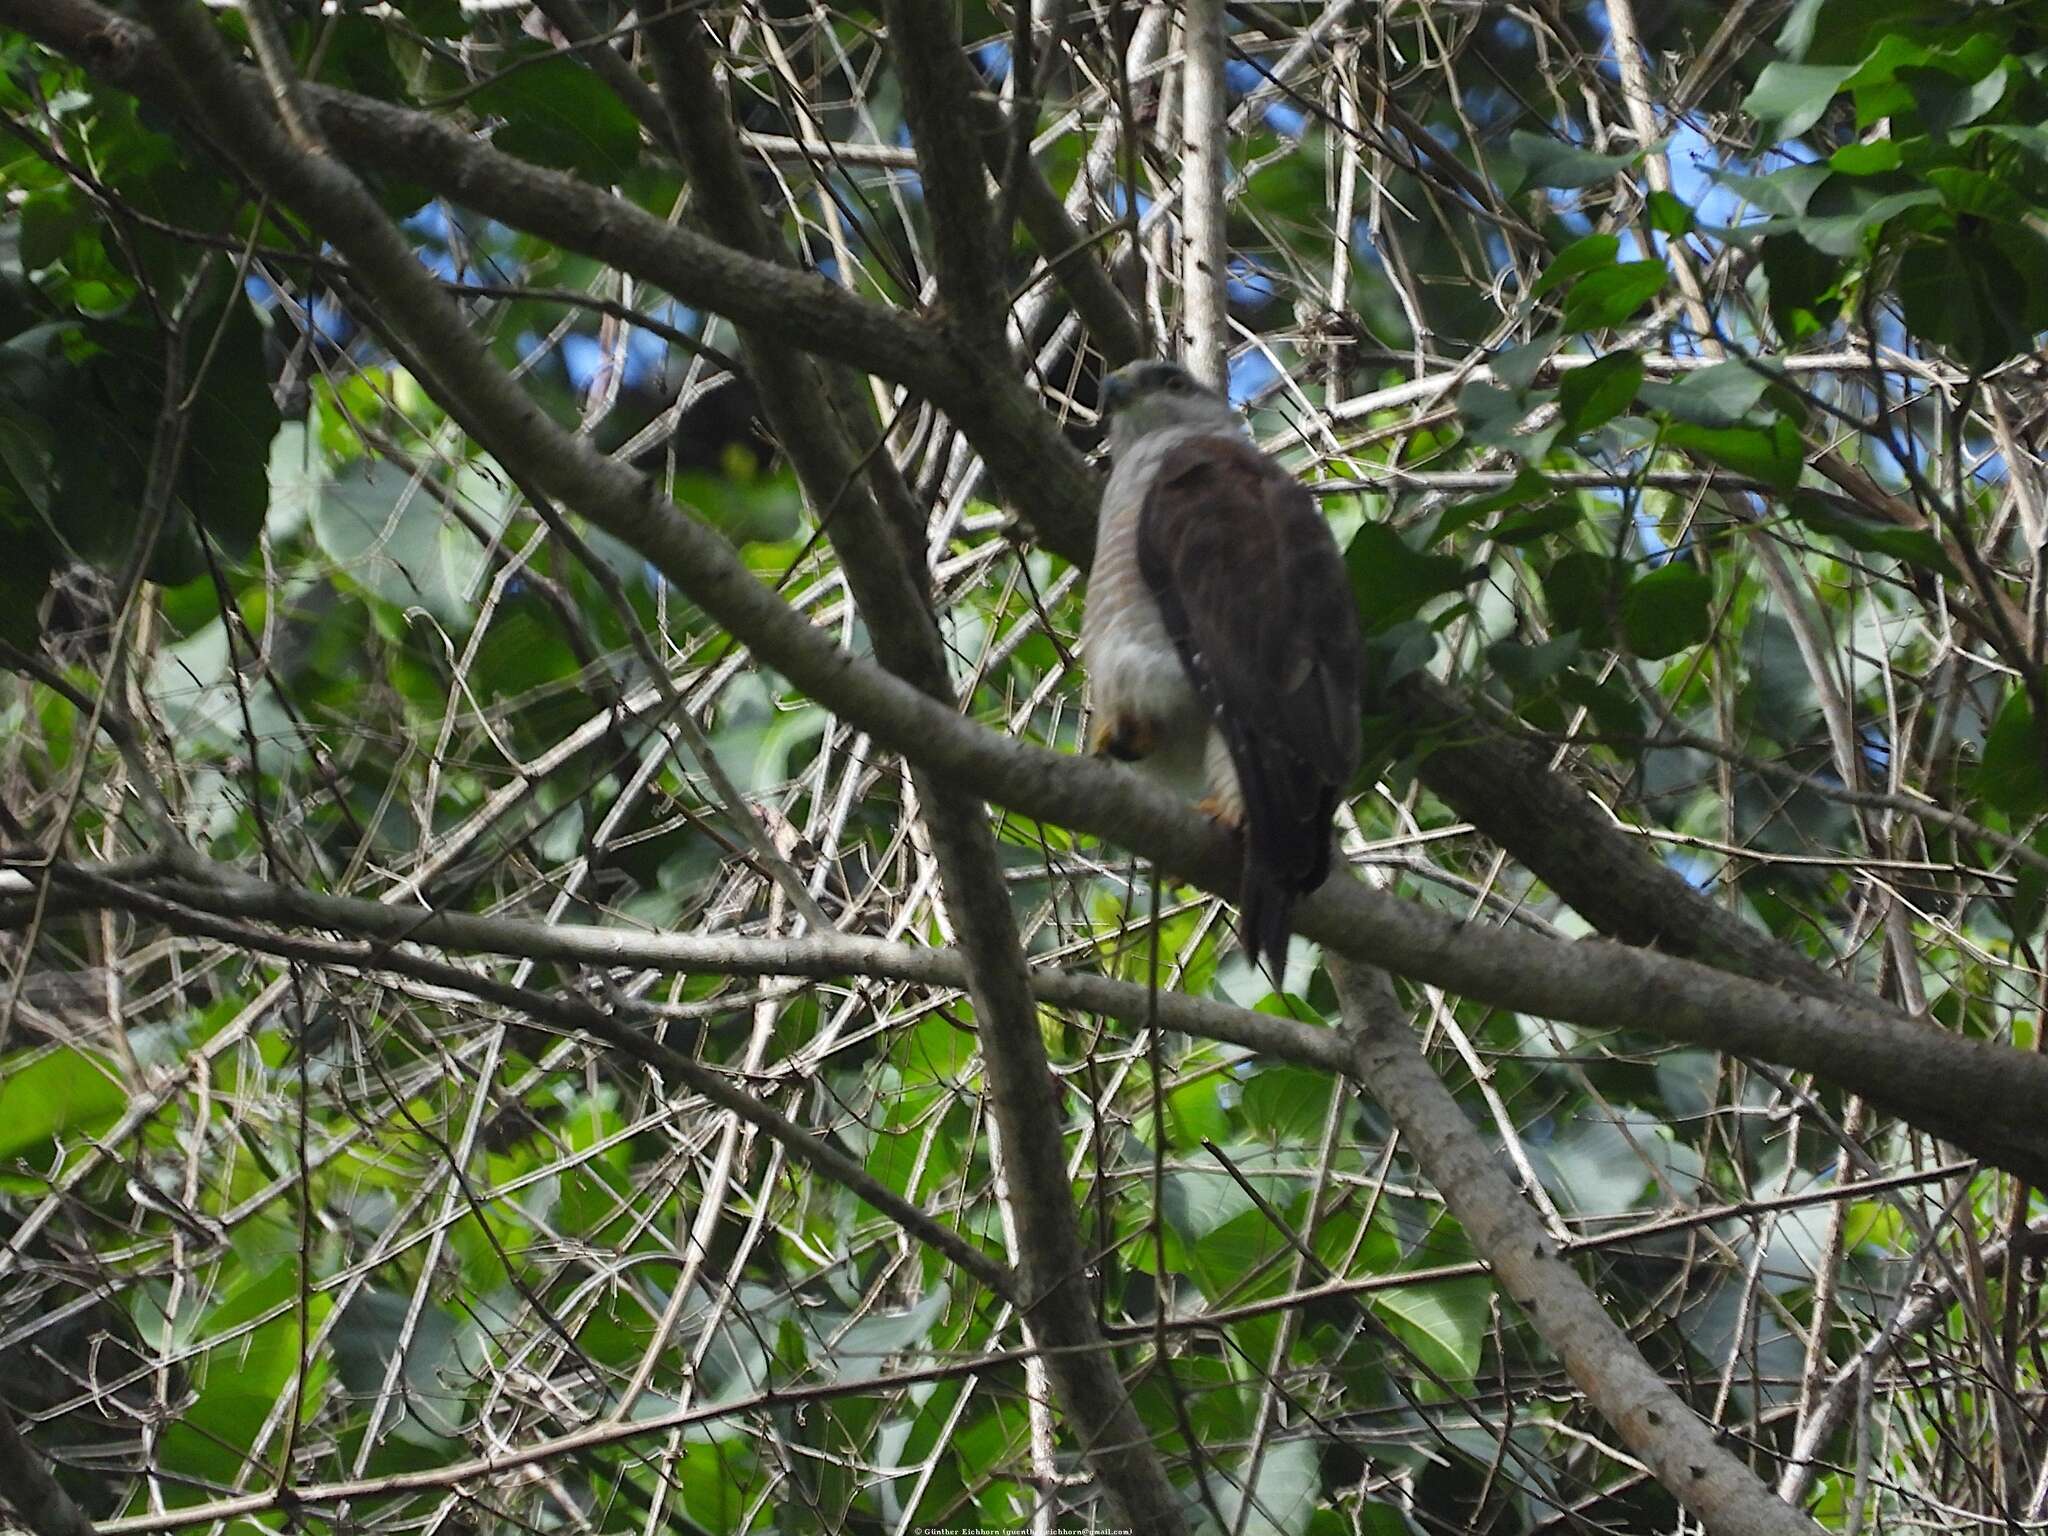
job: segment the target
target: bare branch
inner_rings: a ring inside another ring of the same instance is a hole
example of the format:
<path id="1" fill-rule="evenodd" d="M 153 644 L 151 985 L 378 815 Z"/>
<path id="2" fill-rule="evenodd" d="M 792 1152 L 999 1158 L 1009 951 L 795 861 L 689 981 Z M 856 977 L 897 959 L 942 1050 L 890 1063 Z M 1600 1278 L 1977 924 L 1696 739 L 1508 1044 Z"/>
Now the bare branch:
<path id="1" fill-rule="evenodd" d="M 1715 1536 L 1813 1536 L 1820 1528 L 1772 1495 L 1651 1367 L 1582 1281 L 1503 1171 L 1501 1163 L 1419 1052 L 1385 975 L 1345 960 L 1332 966 L 1346 1025 L 1357 1051 L 1357 1078 L 1401 1130 L 1402 1139 L 1491 1268 L 1501 1287 L 1560 1358 L 1573 1379 L 1635 1454 L 1648 1464 L 1666 1489 Z"/>
<path id="2" fill-rule="evenodd" d="M 926 771 L 916 754 L 907 754 L 967 967 L 1019 1240 L 1025 1320 L 1035 1342 L 1052 1351 L 1046 1365 L 1092 1464 L 1134 1528 L 1166 1536 L 1184 1529 L 1178 1500 L 1111 1361 L 1103 1355 L 1065 1163 L 1062 1106 L 1038 1030 L 1027 971 L 985 808 L 967 788 Z M 881 455 L 857 455 L 839 427 L 825 383 L 808 376 L 805 360 L 780 344 L 748 342 L 749 361 L 761 380 L 764 403 L 813 500 L 868 622 L 881 663 L 942 707 L 952 696 L 946 663 L 921 568 L 923 526 L 891 461 Z M 758 255 L 771 255 L 771 237 L 750 202 L 739 201 L 738 146 L 711 71 L 702 31 L 692 18 L 673 18 L 654 29 L 658 65 L 682 146 L 697 175 L 711 185 L 727 237 Z M 957 303 L 980 302 L 987 215 L 980 165 L 970 160 L 943 196 L 934 188 L 934 217 L 962 225 L 941 241 Z M 920 111 L 943 112 L 950 73 L 935 63 L 920 87 L 934 94 Z M 916 46 L 943 46 L 945 36 L 925 33 Z M 836 393 L 843 403 L 854 393 L 842 382 Z"/>
<path id="3" fill-rule="evenodd" d="M 94 1524 L 55 1480 L 42 1460 L 23 1439 L 6 1407 L 0 1404 L 0 1496 L 34 1536 L 93 1536 Z"/>
<path id="4" fill-rule="evenodd" d="M 1009 304 L 1000 262 L 1007 247 L 1007 232 L 995 230 L 981 158 L 957 154 L 954 145 L 962 126 L 978 122 L 962 61 L 954 6 L 941 0 L 884 0 L 890 45 L 904 89 L 904 104 L 929 204 L 940 295 L 946 306 L 945 323 L 967 344 L 1006 354 L 1003 326 Z"/>
<path id="5" fill-rule="evenodd" d="M 1184 66 L 1181 123 L 1182 230 L 1180 275 L 1190 371 L 1213 389 L 1225 388 L 1229 331 L 1226 294 L 1228 245 L 1224 186 L 1229 157 L 1229 137 L 1226 127 L 1224 0 L 1188 0 L 1183 25 Z"/>

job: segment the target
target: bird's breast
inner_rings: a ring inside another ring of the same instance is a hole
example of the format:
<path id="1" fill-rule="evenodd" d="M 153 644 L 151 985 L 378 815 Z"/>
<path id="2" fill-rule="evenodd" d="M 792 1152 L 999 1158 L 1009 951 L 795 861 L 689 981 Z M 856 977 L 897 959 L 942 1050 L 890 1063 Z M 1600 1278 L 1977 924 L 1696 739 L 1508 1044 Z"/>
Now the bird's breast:
<path id="1" fill-rule="evenodd" d="M 1140 570 L 1137 542 L 1140 514 L 1166 448 L 1182 434 L 1155 434 L 1139 442 L 1118 461 L 1106 485 L 1099 515 L 1096 555 L 1090 575 L 1082 632 L 1082 652 L 1094 707 L 1118 713 L 1135 712 L 1164 727 L 1201 724 L 1206 718 L 1166 627 L 1164 617 Z"/>

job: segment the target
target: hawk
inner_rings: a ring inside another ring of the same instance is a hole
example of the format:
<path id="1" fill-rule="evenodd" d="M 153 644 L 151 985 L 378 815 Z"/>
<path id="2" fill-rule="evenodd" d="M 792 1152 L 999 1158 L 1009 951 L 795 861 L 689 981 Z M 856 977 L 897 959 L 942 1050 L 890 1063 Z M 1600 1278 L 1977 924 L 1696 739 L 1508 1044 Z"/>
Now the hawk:
<path id="1" fill-rule="evenodd" d="M 1343 558 L 1306 488 L 1251 442 L 1236 410 L 1175 363 L 1145 361 L 1107 376 L 1100 394 L 1114 466 L 1104 492 L 1081 639 L 1093 717 L 1089 751 L 1141 764 L 1180 786 L 1202 785 L 1200 809 L 1243 835 L 1239 934 L 1248 957 L 1280 976 L 1294 903 L 1326 879 L 1334 808 L 1360 764 L 1361 629 Z"/>

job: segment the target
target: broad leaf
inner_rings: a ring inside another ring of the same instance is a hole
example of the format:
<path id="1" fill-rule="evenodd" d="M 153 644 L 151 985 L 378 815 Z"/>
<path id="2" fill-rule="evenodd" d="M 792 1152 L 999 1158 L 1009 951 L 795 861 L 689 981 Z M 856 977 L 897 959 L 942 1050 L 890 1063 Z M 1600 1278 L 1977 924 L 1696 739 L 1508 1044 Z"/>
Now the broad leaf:
<path id="1" fill-rule="evenodd" d="M 1526 185 L 1557 189 L 1583 188 L 1604 183 L 1638 163 L 1646 151 L 1640 149 L 1622 154 L 1600 154 L 1543 136 L 1518 130 L 1509 135 L 1509 150 L 1528 167 Z M 1663 147 L 1661 141 L 1651 149 Z"/>
<path id="2" fill-rule="evenodd" d="M 1553 259 L 1531 290 L 1531 297 L 1540 297 L 1569 280 L 1591 271 L 1614 264 L 1619 251 L 1619 238 L 1611 233 L 1596 233 L 1583 237 L 1567 246 Z"/>
<path id="3" fill-rule="evenodd" d="M 516 61 L 474 94 L 476 108 L 506 120 L 493 136 L 494 147 L 544 166 L 573 171 L 592 181 L 608 184 L 621 180 L 638 159 L 640 129 L 632 114 L 596 74 L 567 54 L 552 54 Z"/>
<path id="4" fill-rule="evenodd" d="M 1562 324 L 1567 332 L 1605 329 L 1622 324 L 1662 291 L 1668 281 L 1668 271 L 1662 262 L 1639 260 L 1593 271 L 1573 286 L 1565 301 Z"/>
<path id="5" fill-rule="evenodd" d="M 2048 809 L 2048 771 L 2044 771 L 2044 744 L 2024 688 L 2014 688 L 1986 735 L 1975 781 L 1976 790 L 1991 804 L 2016 822 L 2029 819 Z"/>
<path id="6" fill-rule="evenodd" d="M 1710 608 L 1713 591 L 1712 580 L 1681 558 L 1648 573 L 1632 583 L 1622 599 L 1622 626 L 1629 648 L 1644 660 L 1660 660 L 1707 639 L 1711 627 Z"/>
<path id="7" fill-rule="evenodd" d="M 1778 138 L 1796 137 L 1817 122 L 1835 96 L 1857 69 L 1851 65 L 1809 65 L 1780 61 L 1767 64 L 1743 104 L 1743 110 L 1762 121 L 1771 135 Z"/>
<path id="8" fill-rule="evenodd" d="M 1568 437 L 1582 436 L 1627 410 L 1634 401 L 1644 375 L 1641 354 L 1624 349 L 1601 358 L 1586 367 L 1563 372 L 1559 385 L 1559 403 L 1563 432 Z"/>
<path id="9" fill-rule="evenodd" d="M 1412 616 L 1429 600 L 1463 587 L 1475 577 L 1455 556 L 1420 553 L 1409 546 L 1394 529 L 1383 524 L 1367 523 L 1359 527 L 1346 552 L 1346 563 L 1367 630 L 1382 630 Z"/>
<path id="10" fill-rule="evenodd" d="M 1662 438 L 1667 445 L 1685 451 L 1772 486 L 1788 489 L 1797 484 L 1803 464 L 1803 444 L 1797 426 L 1781 417 L 1767 427 L 1737 426 L 1715 428 L 1675 421 L 1666 427 Z"/>

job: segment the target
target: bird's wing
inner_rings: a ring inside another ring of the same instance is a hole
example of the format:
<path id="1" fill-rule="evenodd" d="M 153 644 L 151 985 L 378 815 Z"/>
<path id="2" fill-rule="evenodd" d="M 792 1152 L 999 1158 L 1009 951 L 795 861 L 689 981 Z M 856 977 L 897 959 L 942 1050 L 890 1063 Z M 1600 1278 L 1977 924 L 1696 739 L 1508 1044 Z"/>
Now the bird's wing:
<path id="1" fill-rule="evenodd" d="M 1278 962 L 1293 899 L 1319 885 L 1327 873 L 1330 822 L 1335 804 L 1360 764 L 1360 637 L 1355 602 L 1341 556 L 1307 489 L 1250 443 L 1224 435 L 1189 438 L 1168 453 L 1146 495 L 1137 532 L 1139 564 L 1182 662 L 1226 739 L 1245 799 L 1246 885 L 1242 904 L 1246 946 Z"/>

